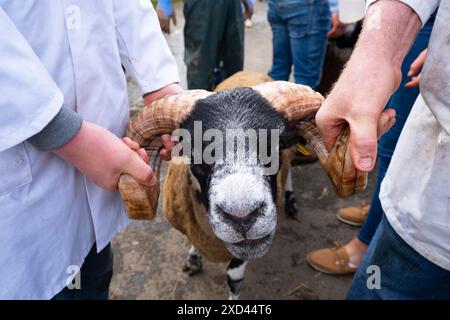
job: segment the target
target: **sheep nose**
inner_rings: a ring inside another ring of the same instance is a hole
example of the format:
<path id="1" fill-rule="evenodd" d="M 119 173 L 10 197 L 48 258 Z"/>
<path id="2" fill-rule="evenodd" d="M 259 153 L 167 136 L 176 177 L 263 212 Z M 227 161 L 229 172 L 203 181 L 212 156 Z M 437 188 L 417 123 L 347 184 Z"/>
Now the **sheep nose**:
<path id="1" fill-rule="evenodd" d="M 248 210 L 233 210 L 228 213 L 225 212 L 225 213 L 237 218 L 242 218 L 242 219 L 247 217 L 252 211 Z"/>
<path id="2" fill-rule="evenodd" d="M 235 231 L 241 233 L 245 237 L 247 232 L 251 229 L 260 214 L 261 206 L 256 210 L 229 210 L 229 212 L 224 210 L 219 207 L 219 211 L 225 222 L 232 226 Z"/>

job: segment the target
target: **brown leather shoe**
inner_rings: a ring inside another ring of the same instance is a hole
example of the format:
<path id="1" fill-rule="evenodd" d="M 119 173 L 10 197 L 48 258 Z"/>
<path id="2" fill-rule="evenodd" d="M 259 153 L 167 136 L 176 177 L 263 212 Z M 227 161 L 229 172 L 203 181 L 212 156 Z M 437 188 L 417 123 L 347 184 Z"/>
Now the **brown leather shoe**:
<path id="1" fill-rule="evenodd" d="M 340 209 L 338 214 L 337 215 L 337 219 L 344 223 L 354 226 L 359 226 L 363 225 L 367 217 L 370 207 L 370 205 L 364 205 L 360 207 L 352 207 L 344 208 Z"/>
<path id="2" fill-rule="evenodd" d="M 342 275 L 355 273 L 357 269 L 356 267 L 349 267 L 349 257 L 346 251 L 344 246 L 337 242 L 335 242 L 336 246 L 332 248 L 321 249 L 314 251 L 308 255 L 306 259 L 309 265 L 316 270 L 324 273 L 329 274 Z"/>

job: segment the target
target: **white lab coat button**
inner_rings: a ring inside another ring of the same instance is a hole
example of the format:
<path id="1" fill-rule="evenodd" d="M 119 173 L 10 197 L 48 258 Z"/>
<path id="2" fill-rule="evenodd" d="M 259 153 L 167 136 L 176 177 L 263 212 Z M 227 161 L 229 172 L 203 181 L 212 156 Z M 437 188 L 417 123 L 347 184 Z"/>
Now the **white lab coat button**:
<path id="1" fill-rule="evenodd" d="M 68 30 L 79 30 L 81 27 L 81 10 L 79 6 L 75 5 L 71 5 L 66 8 L 66 26 Z"/>

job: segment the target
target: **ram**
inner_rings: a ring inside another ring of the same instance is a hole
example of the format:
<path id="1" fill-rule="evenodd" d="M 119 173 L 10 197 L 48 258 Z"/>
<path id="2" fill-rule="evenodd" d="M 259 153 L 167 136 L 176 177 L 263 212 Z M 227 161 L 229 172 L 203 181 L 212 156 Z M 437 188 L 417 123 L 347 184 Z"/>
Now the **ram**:
<path id="1" fill-rule="evenodd" d="M 185 235 L 192 243 L 184 270 L 192 274 L 202 269 L 201 257 L 216 262 L 229 262 L 227 273 L 231 299 L 237 300 L 247 261 L 261 257 L 269 251 L 276 229 L 277 213 L 289 166 L 289 155 L 282 149 L 289 146 L 282 143 L 290 136 L 299 135 L 306 139 L 316 152 L 327 173 L 341 196 L 345 196 L 366 188 L 367 174 L 357 171 L 351 161 L 347 150 L 348 128 L 338 139 L 332 151 L 328 153 L 314 124 L 314 116 L 323 101 L 322 96 L 307 87 L 286 82 L 266 82 L 253 86 L 254 81 L 248 79 L 248 74 L 242 73 L 229 80 L 238 86 L 252 86 L 235 88 L 216 93 L 199 90 L 189 91 L 162 99 L 143 109 L 131 122 L 127 134 L 148 151 L 153 166 L 159 178 L 160 167 L 159 150 L 161 146 L 160 135 L 182 130 L 189 135 L 182 135 L 182 144 L 194 146 L 199 134 L 203 137 L 210 129 L 223 135 L 223 141 L 217 145 L 225 145 L 221 161 L 208 162 L 198 156 L 199 151 L 204 153 L 210 144 L 202 139 L 200 147 L 187 158 L 173 158 L 169 165 L 164 187 L 163 211 L 171 224 Z M 127 212 L 131 218 L 153 218 L 156 213 L 160 185 L 150 188 L 139 186 L 130 176 L 121 176 L 119 186 Z M 250 143 L 226 145 L 225 141 L 230 129 L 251 130 L 258 132 L 255 143 L 259 146 L 264 145 L 273 152 L 270 164 L 260 160 L 262 149 L 252 148 Z"/>

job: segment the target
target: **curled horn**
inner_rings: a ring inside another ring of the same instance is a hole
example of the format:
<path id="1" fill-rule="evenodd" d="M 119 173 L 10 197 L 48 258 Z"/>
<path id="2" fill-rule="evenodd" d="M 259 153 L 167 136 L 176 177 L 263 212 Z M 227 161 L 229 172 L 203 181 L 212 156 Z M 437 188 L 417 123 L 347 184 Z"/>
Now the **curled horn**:
<path id="1" fill-rule="evenodd" d="M 338 138 L 332 150 L 329 153 L 315 124 L 314 115 L 320 107 L 324 99 L 321 95 L 310 88 L 309 87 L 282 81 L 276 81 L 262 84 L 252 88 L 259 92 L 263 97 L 267 99 L 272 106 L 283 114 L 288 121 L 290 129 L 295 131 L 301 136 L 305 138 L 316 153 L 327 174 L 331 180 L 339 196 L 344 197 L 351 195 L 366 188 L 368 176 L 367 173 L 357 170 L 352 162 L 348 148 L 349 137 L 350 132 L 347 126 Z"/>
<path id="2" fill-rule="evenodd" d="M 150 220 L 155 217 L 157 209 L 159 194 L 159 180 L 161 161 L 159 154 L 160 149 L 162 145 L 160 138 L 163 134 L 170 134 L 175 130 L 179 128 L 181 123 L 188 115 L 197 100 L 205 98 L 213 93 L 202 90 L 191 90 L 175 95 L 169 96 L 154 102 L 147 106 L 136 115 L 130 122 L 126 135 L 128 137 L 139 143 L 140 146 L 146 150 L 149 156 L 151 165 L 157 178 L 157 183 L 152 187 L 147 187 L 139 184 L 135 179 L 128 175 L 124 174 L 119 178 L 119 190 L 124 203 L 127 214 L 131 219 Z"/>

